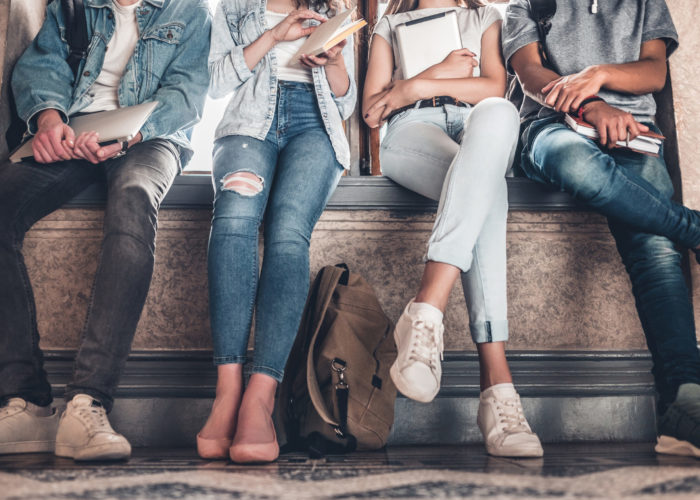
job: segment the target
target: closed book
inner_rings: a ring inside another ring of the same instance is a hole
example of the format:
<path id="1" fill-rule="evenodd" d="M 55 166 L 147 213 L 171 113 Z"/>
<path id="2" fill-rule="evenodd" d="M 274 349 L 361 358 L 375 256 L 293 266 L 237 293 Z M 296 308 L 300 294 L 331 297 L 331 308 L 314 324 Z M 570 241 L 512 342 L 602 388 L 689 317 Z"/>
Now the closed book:
<path id="1" fill-rule="evenodd" d="M 650 131 L 643 133 L 637 137 L 629 141 L 619 140 L 615 143 L 618 147 L 646 154 L 654 155 L 658 155 L 660 149 L 665 137 L 659 134 Z M 565 114 L 565 123 L 574 131 L 584 136 L 597 141 L 600 137 L 597 129 L 589 123 L 569 114 Z"/>

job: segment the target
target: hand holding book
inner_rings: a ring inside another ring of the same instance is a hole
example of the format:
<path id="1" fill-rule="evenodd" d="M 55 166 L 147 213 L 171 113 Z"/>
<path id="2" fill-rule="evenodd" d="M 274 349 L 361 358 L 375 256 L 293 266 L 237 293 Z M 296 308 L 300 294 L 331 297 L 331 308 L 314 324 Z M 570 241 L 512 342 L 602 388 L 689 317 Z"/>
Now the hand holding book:
<path id="1" fill-rule="evenodd" d="M 584 119 L 575 117 L 570 114 L 565 115 L 566 124 L 579 134 L 599 142 L 604 146 L 611 148 L 620 147 L 646 154 L 657 155 L 665 138 L 663 136 L 650 131 L 648 127 L 638 122 L 628 113 L 608 105 L 603 100 L 586 105 L 583 115 Z"/>

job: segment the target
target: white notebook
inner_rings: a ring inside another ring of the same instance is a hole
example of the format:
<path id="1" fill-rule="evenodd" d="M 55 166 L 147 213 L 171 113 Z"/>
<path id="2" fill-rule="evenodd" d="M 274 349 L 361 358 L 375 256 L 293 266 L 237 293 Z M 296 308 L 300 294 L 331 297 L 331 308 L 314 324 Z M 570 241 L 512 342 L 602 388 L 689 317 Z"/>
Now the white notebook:
<path id="1" fill-rule="evenodd" d="M 99 135 L 100 144 L 104 145 L 116 142 L 130 141 L 139 131 L 158 104 L 157 100 L 133 106 L 124 107 L 114 110 L 91 113 L 70 118 L 69 124 L 77 136 L 84 132 L 96 131 Z M 32 142 L 34 138 L 30 139 L 18 147 L 10 156 L 10 161 L 16 163 L 33 158 Z"/>
<path id="2" fill-rule="evenodd" d="M 442 61 L 451 51 L 463 48 L 456 12 L 452 10 L 413 20 L 397 25 L 396 30 L 396 35 L 400 57 L 400 63 L 404 79 L 408 79 L 420 73 L 429 67 Z"/>

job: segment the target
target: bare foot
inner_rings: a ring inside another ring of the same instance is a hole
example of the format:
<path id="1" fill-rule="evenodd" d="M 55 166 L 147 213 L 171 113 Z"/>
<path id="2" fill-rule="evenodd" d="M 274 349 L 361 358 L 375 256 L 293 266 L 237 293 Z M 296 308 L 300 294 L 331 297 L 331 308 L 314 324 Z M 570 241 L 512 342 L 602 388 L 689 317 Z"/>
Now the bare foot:
<path id="1" fill-rule="evenodd" d="M 243 389 L 242 368 L 241 364 L 219 365 L 216 395 L 211 412 L 204 426 L 197 437 L 197 447 L 201 458 L 227 458 L 230 445 L 236 429 L 236 423 L 241 401 Z"/>
<path id="2" fill-rule="evenodd" d="M 254 374 L 251 378 L 242 400 L 239 412 L 236 431 L 230 451 L 231 459 L 237 463 L 268 462 L 275 460 L 279 454 L 279 448 L 272 418 L 272 414 L 274 407 L 274 398 L 277 382 L 270 377 L 260 374 Z"/>

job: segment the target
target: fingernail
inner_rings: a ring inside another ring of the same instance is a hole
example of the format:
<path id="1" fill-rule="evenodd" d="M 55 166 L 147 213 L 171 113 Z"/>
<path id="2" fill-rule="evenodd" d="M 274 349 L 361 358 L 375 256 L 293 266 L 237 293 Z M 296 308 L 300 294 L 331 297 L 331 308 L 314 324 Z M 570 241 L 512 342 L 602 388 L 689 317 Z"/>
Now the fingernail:
<path id="1" fill-rule="evenodd" d="M 368 113 L 363 116 L 366 118 L 368 118 L 369 114 Z"/>
<path id="2" fill-rule="evenodd" d="M 100 149 L 97 153 L 97 156 L 101 157 L 104 156 L 104 152 L 101 150 Z"/>

